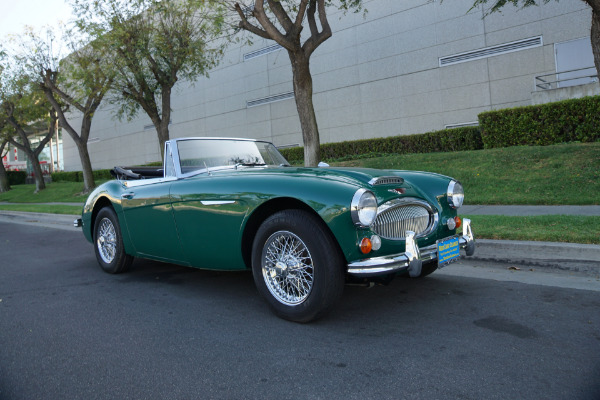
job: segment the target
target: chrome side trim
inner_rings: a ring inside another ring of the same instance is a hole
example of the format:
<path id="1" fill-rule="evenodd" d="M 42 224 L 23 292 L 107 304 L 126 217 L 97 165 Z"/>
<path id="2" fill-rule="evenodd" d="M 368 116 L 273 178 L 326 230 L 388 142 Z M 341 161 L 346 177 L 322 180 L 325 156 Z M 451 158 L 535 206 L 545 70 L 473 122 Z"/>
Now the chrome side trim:
<path id="1" fill-rule="evenodd" d="M 214 201 L 202 200 L 201 202 L 202 204 L 207 206 L 214 205 L 219 205 L 232 204 L 236 202 L 237 201 L 229 200 L 224 200 L 220 201 L 216 200 Z"/>

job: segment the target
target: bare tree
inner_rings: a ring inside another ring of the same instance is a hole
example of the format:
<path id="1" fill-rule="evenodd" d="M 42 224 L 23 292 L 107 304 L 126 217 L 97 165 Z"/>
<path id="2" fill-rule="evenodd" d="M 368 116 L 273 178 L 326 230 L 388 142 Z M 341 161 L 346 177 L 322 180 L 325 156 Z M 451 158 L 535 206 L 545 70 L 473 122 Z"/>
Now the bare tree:
<path id="1" fill-rule="evenodd" d="M 169 139 L 169 124 L 171 120 L 171 98 L 174 85 L 181 77 L 191 82 L 200 76 L 207 76 L 210 69 L 216 65 L 222 56 L 225 41 L 218 40 L 224 20 L 220 7 L 209 1 L 195 0 L 162 1 L 158 0 L 72 0 L 72 4 L 77 15 L 79 27 L 94 38 L 92 45 L 108 49 L 114 76 L 110 101 L 118 106 L 117 114 L 119 118 L 133 118 L 141 108 L 148 116 L 156 129 L 162 156 L 165 141 Z"/>
<path id="2" fill-rule="evenodd" d="M 592 17 L 590 35 L 590 39 L 594 60 L 595 67 L 599 77 L 600 75 L 600 0 L 581 0 L 592 8 Z M 476 0 L 474 3 L 472 8 L 492 2 L 491 8 L 485 13 L 486 16 L 492 13 L 499 11 L 507 4 L 511 4 L 516 7 L 521 8 L 548 3 L 552 0 Z"/>
<path id="3" fill-rule="evenodd" d="M 335 7 L 345 11 L 352 10 L 359 13 L 363 8 L 363 0 L 266 0 L 257 0 L 249 3 L 229 1 L 224 2 L 236 12 L 239 19 L 239 28 L 263 38 L 273 40 L 280 45 L 287 51 L 291 64 L 293 75 L 293 84 L 295 99 L 303 136 L 304 148 L 304 158 L 306 166 L 316 166 L 320 160 L 319 148 L 320 144 L 319 132 L 313 102 L 313 83 L 310 68 L 310 59 L 315 50 L 324 42 L 332 36 L 332 32 L 327 15 L 328 7 Z M 308 25 L 308 32 L 304 32 L 305 25 Z"/>
<path id="4" fill-rule="evenodd" d="M 93 174 L 92 164 L 87 146 L 93 118 L 112 83 L 112 76 L 107 73 L 107 63 L 110 58 L 103 47 L 98 48 L 93 46 L 81 39 L 77 33 L 72 30 L 64 32 L 62 42 L 71 53 L 63 59 L 53 31 L 48 29 L 43 36 L 30 30 L 19 39 L 21 51 L 18 58 L 28 72 L 31 78 L 38 86 L 57 114 L 60 124 L 72 139 L 77 147 L 82 167 L 84 182 L 84 192 L 89 192 L 96 186 Z M 72 125 L 67 117 L 68 112 L 81 113 L 81 124 L 78 130 Z"/>
<path id="5" fill-rule="evenodd" d="M 35 193 L 46 188 L 39 160 L 39 156 L 45 146 L 53 135 L 57 119 L 56 114 L 41 92 L 27 74 L 18 65 L 7 62 L 7 58 L 2 58 L 0 65 L 0 107 L 1 119 L 6 122 L 3 131 L 3 137 L 14 146 L 25 152 L 32 166 L 36 185 Z M 34 149 L 29 137 L 34 132 L 46 129 L 47 126 L 48 131 L 41 139 Z"/>
<path id="6" fill-rule="evenodd" d="M 32 121 L 25 111 L 20 108 L 23 97 L 14 101 L 9 99 L 3 101 L 1 107 L 7 118 L 7 123 L 15 132 L 6 136 L 9 143 L 21 150 L 26 154 L 32 166 L 36 187 L 35 193 L 46 188 L 42 169 L 39 160 L 39 156 L 53 134 L 57 118 L 55 111 L 47 107 L 46 111 L 48 115 L 47 121 L 48 131 L 34 148 L 28 136 L 33 132 L 28 129 L 27 123 Z"/>

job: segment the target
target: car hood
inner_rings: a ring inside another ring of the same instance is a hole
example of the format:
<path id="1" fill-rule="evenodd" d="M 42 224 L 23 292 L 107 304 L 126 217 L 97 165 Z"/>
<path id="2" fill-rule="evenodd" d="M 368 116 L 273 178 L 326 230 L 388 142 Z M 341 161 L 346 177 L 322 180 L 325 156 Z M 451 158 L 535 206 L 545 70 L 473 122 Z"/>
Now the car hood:
<path id="1" fill-rule="evenodd" d="M 407 184 L 416 184 L 423 179 L 441 179 L 446 180 L 451 178 L 436 173 L 402 170 L 385 170 L 365 168 L 345 167 L 320 167 L 316 168 L 298 167 L 286 167 L 284 168 L 266 168 L 262 169 L 261 173 L 280 173 L 305 176 L 309 175 L 331 180 L 341 181 L 352 184 L 367 185 L 374 179 L 384 177 L 400 177 L 404 179 Z"/>

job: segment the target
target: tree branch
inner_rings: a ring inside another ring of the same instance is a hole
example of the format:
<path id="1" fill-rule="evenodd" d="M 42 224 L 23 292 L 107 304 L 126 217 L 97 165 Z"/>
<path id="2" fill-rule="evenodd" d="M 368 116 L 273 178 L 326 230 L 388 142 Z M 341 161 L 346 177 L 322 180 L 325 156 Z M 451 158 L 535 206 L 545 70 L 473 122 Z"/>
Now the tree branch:
<path id="1" fill-rule="evenodd" d="M 269 7 L 278 20 L 285 32 L 291 32 L 293 25 L 294 25 L 284 9 L 281 3 L 281 1 L 277 0 L 267 0 Z M 307 0 L 302 0 L 303 3 Z"/>
<path id="2" fill-rule="evenodd" d="M 309 20 L 309 25 L 311 28 L 311 37 L 303 44 L 303 50 L 308 58 L 321 44 L 332 36 L 332 32 L 327 19 L 325 3 L 324 0 L 311 0 L 307 15 Z M 319 22 L 321 23 L 322 30 L 319 34 L 316 24 L 315 17 L 315 11 L 318 11 Z"/>

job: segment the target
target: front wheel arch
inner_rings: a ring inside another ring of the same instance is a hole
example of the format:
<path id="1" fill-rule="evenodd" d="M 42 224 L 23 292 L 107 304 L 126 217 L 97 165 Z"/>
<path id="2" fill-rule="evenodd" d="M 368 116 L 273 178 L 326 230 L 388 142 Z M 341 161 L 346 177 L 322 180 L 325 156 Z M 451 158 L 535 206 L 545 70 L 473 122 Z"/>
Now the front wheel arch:
<path id="1" fill-rule="evenodd" d="M 333 237 L 333 233 L 317 212 L 305 203 L 295 198 L 282 197 L 270 200 L 262 204 L 253 211 L 245 224 L 241 242 L 242 256 L 247 269 L 252 269 L 252 248 L 255 236 L 259 228 L 266 219 L 280 211 L 289 210 L 301 210 L 310 214 L 319 219 L 323 228 Z M 342 255 L 342 251 L 338 243 L 334 239 L 336 252 L 337 251 Z"/>

